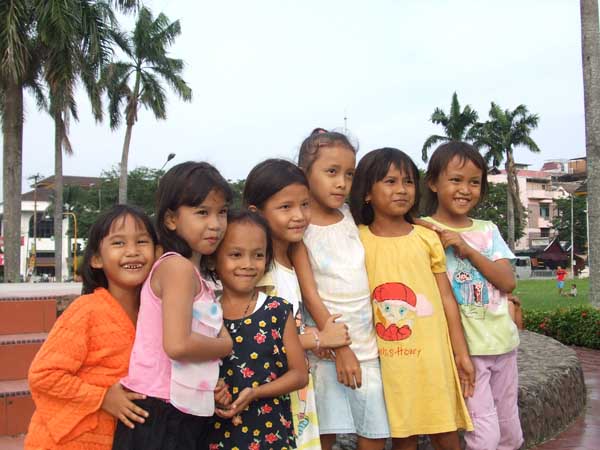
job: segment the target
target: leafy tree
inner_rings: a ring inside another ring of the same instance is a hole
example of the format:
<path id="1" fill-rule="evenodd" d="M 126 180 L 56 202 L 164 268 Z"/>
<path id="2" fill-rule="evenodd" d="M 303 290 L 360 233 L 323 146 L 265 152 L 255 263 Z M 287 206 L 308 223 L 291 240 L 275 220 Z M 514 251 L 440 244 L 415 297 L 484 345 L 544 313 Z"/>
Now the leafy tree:
<path id="1" fill-rule="evenodd" d="M 588 173 L 595 175 L 588 177 L 588 209 L 590 230 L 600 230 L 600 179 L 597 175 L 600 171 L 600 33 L 598 0 L 580 0 L 582 45 L 582 64 L 584 84 L 584 97 L 586 148 Z M 589 295 L 591 303 L 596 307 L 600 307 L 600 232 L 590 233 L 589 251 L 590 283 Z"/>
<path id="2" fill-rule="evenodd" d="M 525 212 L 521 202 L 514 157 L 514 149 L 520 146 L 527 147 L 531 152 L 539 153 L 540 149 L 530 135 L 533 130 L 538 126 L 539 118 L 536 114 L 530 114 L 526 106 L 521 104 L 513 110 L 508 109 L 503 110 L 492 101 L 488 121 L 484 123 L 476 123 L 471 130 L 471 135 L 474 139 L 476 147 L 486 149 L 485 158 L 488 163 L 495 167 L 499 166 L 504 160 L 507 177 L 507 211 L 508 231 L 507 242 L 510 248 L 514 251 L 516 233 L 515 232 L 515 223 L 524 221 Z"/>
<path id="3" fill-rule="evenodd" d="M 574 236 L 575 248 L 579 250 L 585 249 L 587 245 L 587 202 L 586 197 L 573 197 L 573 216 L 574 226 L 573 230 Z M 553 219 L 553 227 L 558 231 L 560 240 L 570 242 L 571 240 L 571 197 L 556 200 L 556 205 L 558 213 Z"/>
<path id="4" fill-rule="evenodd" d="M 241 180 L 233 181 L 232 180 L 228 180 L 230 186 L 233 192 L 233 198 L 231 206 L 231 209 L 241 209 L 242 207 L 243 192 L 245 184 L 245 179 Z"/>
<path id="5" fill-rule="evenodd" d="M 446 135 L 432 135 L 428 137 L 423 146 L 422 151 L 422 158 L 425 163 L 428 159 L 428 150 L 435 145 L 442 142 L 446 142 L 454 140 L 461 141 L 470 140 L 469 128 L 478 121 L 478 115 L 476 111 L 472 109 L 470 105 L 466 105 L 462 111 L 458 100 L 456 92 L 453 93 L 451 104 L 450 113 L 448 116 L 441 108 L 436 108 L 430 119 L 432 123 L 442 125 Z"/>
<path id="6" fill-rule="evenodd" d="M 162 12 L 155 19 L 149 9 L 142 7 L 139 12 L 134 31 L 121 39 L 120 46 L 129 60 L 110 63 L 103 71 L 102 82 L 108 93 L 110 124 L 112 129 L 117 128 L 123 119 L 121 109 L 124 103 L 124 112 L 126 128 L 120 167 L 119 202 L 127 203 L 128 160 L 133 126 L 137 121 L 138 110 L 142 106 L 152 111 L 156 119 L 166 119 L 166 99 L 165 90 L 161 83 L 161 79 L 167 83 L 177 95 L 185 101 L 191 101 L 192 91 L 181 76 L 185 63 L 180 59 L 175 59 L 168 56 L 168 48 L 181 32 L 180 21 L 171 22 Z"/>
<path id="7" fill-rule="evenodd" d="M 506 241 L 508 236 L 507 205 L 507 187 L 506 183 L 489 183 L 489 190 L 487 195 L 483 201 L 472 211 L 472 217 L 477 219 L 488 220 L 497 225 L 502 236 Z M 525 235 L 525 220 L 516 222 L 515 227 L 515 237 L 517 240 Z"/>

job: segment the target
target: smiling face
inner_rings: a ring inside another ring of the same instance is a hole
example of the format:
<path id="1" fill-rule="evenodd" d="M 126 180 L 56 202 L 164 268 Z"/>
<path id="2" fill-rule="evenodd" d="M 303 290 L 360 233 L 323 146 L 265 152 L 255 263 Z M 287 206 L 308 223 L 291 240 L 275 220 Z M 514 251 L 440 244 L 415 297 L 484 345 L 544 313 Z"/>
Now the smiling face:
<path id="1" fill-rule="evenodd" d="M 217 251 L 216 272 L 223 285 L 225 293 L 230 294 L 226 291 L 240 295 L 251 293 L 264 274 L 266 261 L 267 243 L 265 231 L 256 224 L 249 222 L 237 222 L 228 226 L 224 239 Z"/>
<path id="2" fill-rule="evenodd" d="M 436 213 L 440 216 L 449 218 L 458 219 L 466 216 L 472 208 L 476 206 L 481 196 L 482 176 L 482 170 L 477 167 L 470 159 L 462 160 L 457 156 L 451 160 L 435 182 L 431 182 L 429 186 L 432 191 L 437 194 L 438 204 L 438 209 Z"/>
<path id="3" fill-rule="evenodd" d="M 222 238 L 227 226 L 227 203 L 223 192 L 212 190 L 198 206 L 190 206 L 182 205 L 174 212 L 169 211 L 165 216 L 165 225 L 169 230 L 174 231 L 187 243 L 192 250 L 194 255 L 198 258 L 202 255 L 210 255 L 215 251 Z"/>
<path id="4" fill-rule="evenodd" d="M 316 159 L 312 164 L 307 174 L 307 178 L 309 182 L 311 197 L 313 201 L 311 207 L 321 209 L 326 212 L 340 208 L 343 204 L 350 191 L 355 170 L 356 159 L 353 150 L 339 145 L 334 146 L 319 148 Z"/>
<path id="5" fill-rule="evenodd" d="M 412 175 L 403 170 L 398 169 L 394 164 L 391 164 L 385 176 L 380 180 L 374 183 L 370 191 L 365 198 L 365 201 L 370 203 L 374 211 L 376 218 L 393 218 L 404 217 L 411 209 L 415 202 L 416 186 L 415 181 Z"/>
<path id="6" fill-rule="evenodd" d="M 301 184 L 291 184 L 282 189 L 268 199 L 264 204 L 260 211 L 268 223 L 271 229 L 274 241 L 287 244 L 298 242 L 302 240 L 305 231 L 310 221 L 310 202 L 309 191 L 307 187 Z"/>
<path id="7" fill-rule="evenodd" d="M 114 292 L 119 289 L 125 290 L 136 289 L 142 285 L 149 273 L 154 262 L 154 243 L 144 224 L 129 214 L 113 221 L 108 234 L 101 241 L 98 253 L 91 258 L 91 266 L 95 269 L 100 269 L 104 272 L 108 282 L 108 290 Z"/>

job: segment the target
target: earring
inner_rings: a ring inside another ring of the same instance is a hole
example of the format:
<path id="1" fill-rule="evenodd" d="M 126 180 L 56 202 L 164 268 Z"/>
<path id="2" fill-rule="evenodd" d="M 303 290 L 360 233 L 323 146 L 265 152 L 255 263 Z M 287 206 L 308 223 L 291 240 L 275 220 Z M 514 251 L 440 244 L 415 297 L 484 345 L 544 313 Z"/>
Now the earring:
<path id="1" fill-rule="evenodd" d="M 367 205 L 371 204 L 370 203 L 370 200 L 365 200 L 364 204 Z"/>

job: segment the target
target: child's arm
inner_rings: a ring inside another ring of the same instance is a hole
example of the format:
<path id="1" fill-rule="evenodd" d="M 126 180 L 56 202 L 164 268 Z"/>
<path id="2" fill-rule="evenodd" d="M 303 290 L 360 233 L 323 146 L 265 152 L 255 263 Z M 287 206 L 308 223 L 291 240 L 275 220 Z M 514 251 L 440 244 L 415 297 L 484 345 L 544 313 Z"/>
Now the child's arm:
<path id="1" fill-rule="evenodd" d="M 351 342 L 347 329 L 347 325 L 333 322 L 341 315 L 331 315 L 320 298 L 310 263 L 306 246 L 301 242 L 292 246 L 290 254 L 300 285 L 303 300 L 311 315 L 321 330 L 321 346 L 327 348 L 336 348 L 323 338 L 331 330 L 332 335 L 336 334 L 338 339 L 344 339 L 344 343 L 339 345 L 335 352 L 335 361 L 339 382 L 352 389 L 362 387 L 362 374 L 359 361 L 353 351 L 349 346 Z M 334 329 L 335 325 L 342 328 Z"/>
<path id="2" fill-rule="evenodd" d="M 319 336 L 319 346 L 326 348 L 335 348 L 343 346 L 347 346 L 351 343 L 347 325 L 334 321 L 342 316 L 338 314 L 332 316 L 327 309 L 319 295 L 309 259 L 307 250 L 303 242 L 292 245 L 290 251 L 290 257 L 296 273 L 301 290 L 303 302 L 315 321 L 320 331 Z M 317 343 L 312 335 L 308 340 L 306 347 L 304 340 L 301 335 L 301 341 L 305 349 L 311 350 L 317 347 Z"/>
<path id="3" fill-rule="evenodd" d="M 217 409 L 217 414 L 221 417 L 226 418 L 230 418 L 242 412 L 249 404 L 255 400 L 263 398 L 272 398 L 295 391 L 302 388 L 308 384 L 308 372 L 304 356 L 304 352 L 298 336 L 294 319 L 290 310 L 290 313 L 287 318 L 283 336 L 283 342 L 285 347 L 288 366 L 288 370 L 280 377 L 268 383 L 262 384 L 254 388 L 249 387 L 242 390 L 229 409 Z"/>
<path id="4" fill-rule="evenodd" d="M 437 232 L 444 248 L 452 247 L 457 257 L 462 258 L 467 258 L 489 282 L 493 284 L 498 289 L 507 293 L 511 292 L 516 288 L 516 283 L 512 267 L 510 261 L 504 258 L 492 261 L 465 242 L 459 233 L 446 229 L 442 229 L 434 224 L 423 220 L 419 220 L 418 224 L 431 229 Z"/>
<path id="5" fill-rule="evenodd" d="M 29 385 L 34 397 L 37 411 L 41 416 L 53 440 L 58 444 L 70 441 L 78 436 L 95 428 L 98 420 L 96 413 L 105 406 L 111 388 L 88 383 L 76 375 L 88 356 L 88 332 L 91 326 L 93 311 L 76 302 L 70 306 L 56 323 L 42 347 L 35 357 L 29 369 L 28 378 Z M 132 403 L 123 406 L 130 411 L 127 415 L 130 419 L 141 423 L 147 412 Z M 145 398 L 139 394 L 132 394 L 131 399 Z"/>
<path id="6" fill-rule="evenodd" d="M 473 394 L 475 382 L 475 370 L 470 358 L 460 318 L 460 313 L 449 282 L 446 273 L 434 273 L 443 304 L 444 311 L 448 325 L 448 329 L 463 393 L 464 397 L 469 397 Z"/>
<path id="7" fill-rule="evenodd" d="M 155 290 L 162 301 L 163 327 L 163 344 L 165 352 L 170 358 L 179 361 L 205 361 L 226 356 L 232 349 L 232 341 L 228 333 L 222 330 L 218 337 L 214 338 L 195 333 L 191 331 L 192 317 L 192 301 L 197 291 L 197 279 L 191 262 L 183 258 L 173 257 L 167 259 L 158 267 L 153 275 L 153 281 L 159 289 Z"/>

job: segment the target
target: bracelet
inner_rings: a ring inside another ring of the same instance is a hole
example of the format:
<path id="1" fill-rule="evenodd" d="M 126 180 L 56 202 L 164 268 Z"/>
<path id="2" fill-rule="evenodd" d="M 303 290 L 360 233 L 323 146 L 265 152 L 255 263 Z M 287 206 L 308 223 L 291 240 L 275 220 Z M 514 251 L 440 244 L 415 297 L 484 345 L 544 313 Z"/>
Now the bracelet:
<path id="1" fill-rule="evenodd" d="M 320 339 L 317 331 L 313 331 L 314 339 L 315 337 L 316 346 L 315 350 L 318 351 L 319 351 L 320 347 Z"/>

